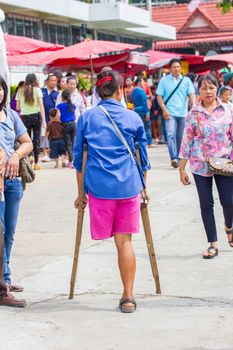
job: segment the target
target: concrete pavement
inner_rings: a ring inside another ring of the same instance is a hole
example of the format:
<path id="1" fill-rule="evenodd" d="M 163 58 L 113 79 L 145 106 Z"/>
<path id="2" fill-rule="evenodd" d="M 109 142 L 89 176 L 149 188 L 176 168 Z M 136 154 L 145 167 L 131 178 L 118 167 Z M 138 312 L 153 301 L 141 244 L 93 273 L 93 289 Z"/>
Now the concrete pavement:
<path id="1" fill-rule="evenodd" d="M 135 236 L 134 242 L 137 258 L 137 272 L 135 286 L 138 309 L 133 315 L 121 314 L 117 307 L 121 291 L 121 283 L 117 268 L 116 250 L 112 241 L 95 242 L 90 239 L 89 231 L 88 212 L 86 213 L 75 298 L 71 301 L 67 299 L 68 295 L 74 245 L 76 218 L 77 214 L 73 207 L 73 202 L 76 195 L 75 172 L 69 169 L 53 169 L 53 163 L 42 164 L 42 170 L 38 172 L 36 181 L 27 188 L 22 204 L 12 257 L 13 281 L 23 285 L 26 291 L 21 295 L 28 300 L 28 308 L 21 310 L 0 307 L 0 350 L 77 350 L 233 350 L 233 311 L 233 252 L 227 244 L 223 228 L 223 219 L 221 209 L 216 195 L 216 214 L 220 245 L 220 256 L 211 261 L 201 259 L 201 252 L 207 247 L 206 240 L 200 217 L 197 197 L 194 183 L 186 188 L 180 184 L 177 170 L 170 168 L 166 146 L 160 146 L 149 151 L 153 169 L 149 172 L 148 183 L 151 196 L 150 213 L 151 223 L 158 260 L 162 291 L 162 296 L 156 296 L 143 233 Z"/>

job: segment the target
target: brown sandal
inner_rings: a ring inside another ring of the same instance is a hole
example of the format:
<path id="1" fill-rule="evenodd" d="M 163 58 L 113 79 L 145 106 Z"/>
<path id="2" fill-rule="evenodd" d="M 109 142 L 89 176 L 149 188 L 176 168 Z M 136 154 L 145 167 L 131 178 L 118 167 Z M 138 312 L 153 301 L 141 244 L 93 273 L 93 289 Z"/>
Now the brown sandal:
<path id="1" fill-rule="evenodd" d="M 134 298 L 123 298 L 120 300 L 119 307 L 122 313 L 131 313 L 135 311 L 137 306 L 136 302 Z M 133 304 L 131 305 L 125 305 L 127 304 Z"/>
<path id="2" fill-rule="evenodd" d="M 227 235 L 230 235 L 231 233 L 232 237 L 230 241 L 228 238 L 228 243 L 231 248 L 233 248 L 233 228 L 228 229 L 225 225 L 225 231 Z"/>

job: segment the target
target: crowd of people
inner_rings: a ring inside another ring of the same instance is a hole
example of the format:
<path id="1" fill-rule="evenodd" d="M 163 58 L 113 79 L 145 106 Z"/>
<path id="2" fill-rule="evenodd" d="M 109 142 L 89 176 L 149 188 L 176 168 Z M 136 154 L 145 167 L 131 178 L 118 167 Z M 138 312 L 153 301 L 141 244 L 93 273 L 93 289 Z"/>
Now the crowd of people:
<path id="1" fill-rule="evenodd" d="M 229 246 L 233 248 L 233 176 L 213 175 L 208 168 L 207 157 L 221 157 L 233 162 L 233 73 L 227 73 L 218 79 L 215 73 L 200 76 L 182 76 L 180 60 L 174 59 L 170 61 L 170 73 L 162 77 L 157 86 L 150 88 L 145 78 L 140 73 L 135 79 L 127 77 L 124 84 L 121 74 L 106 66 L 99 75 L 89 100 L 79 88 L 77 77 L 73 75 L 66 77 L 53 73 L 48 76 L 44 87 L 40 90 L 35 74 L 28 74 L 24 82 L 20 83 L 11 102 L 11 108 L 6 108 L 8 90 L 5 81 L 0 77 L 0 191 L 1 195 L 0 210 L 1 225 L 0 229 L 0 272 L 3 276 L 0 286 L 0 305 L 25 306 L 25 300 L 15 299 L 11 292 L 24 290 L 11 282 L 10 259 L 20 203 L 23 194 L 22 183 L 19 171 L 19 160 L 29 154 L 35 170 L 39 170 L 39 154 L 43 151 L 42 161 L 55 160 L 55 169 L 59 166 L 60 157 L 62 167 L 76 168 L 78 196 L 75 202 L 75 208 L 81 203 L 84 208 L 89 201 L 91 238 L 97 240 L 114 237 L 118 255 L 119 268 L 124 290 L 119 305 L 121 311 L 129 313 L 136 309 L 133 287 L 136 267 L 134 250 L 131 242 L 132 235 L 139 232 L 140 200 L 140 192 L 150 201 L 146 189 L 147 172 L 150 168 L 147 152 L 147 148 L 154 148 L 156 142 L 166 142 L 171 161 L 171 166 L 179 169 L 181 182 L 185 185 L 190 185 L 190 180 L 186 170 L 186 164 L 189 159 L 199 198 L 202 218 L 209 246 L 203 254 L 203 259 L 214 259 L 218 254 L 217 232 L 214 214 L 213 178 L 216 182 L 225 222 L 225 230 Z M 85 196 L 81 197 L 83 149 L 87 143 L 88 157 L 85 175 Z M 136 158 L 135 143 L 139 150 L 142 165 Z M 13 145 L 17 138 L 21 146 L 16 150 Z"/>

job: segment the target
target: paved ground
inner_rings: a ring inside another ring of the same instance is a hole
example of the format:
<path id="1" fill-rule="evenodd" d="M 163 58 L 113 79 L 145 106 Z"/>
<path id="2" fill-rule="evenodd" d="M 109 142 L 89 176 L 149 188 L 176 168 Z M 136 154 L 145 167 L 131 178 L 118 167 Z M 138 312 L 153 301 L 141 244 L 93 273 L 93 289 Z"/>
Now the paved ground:
<path id="1" fill-rule="evenodd" d="M 13 253 L 12 266 L 14 281 L 22 284 L 25 288 L 23 295 L 28 301 L 28 307 L 24 310 L 18 310 L 1 307 L 0 320 L 0 350 L 77 350 L 233 350 L 233 280 L 232 276 L 233 254 L 227 244 L 223 229 L 223 220 L 218 200 L 216 200 L 216 211 L 220 240 L 220 255 L 212 261 L 201 260 L 201 252 L 206 247 L 205 236 L 200 218 L 197 198 L 194 185 L 184 187 L 180 185 L 177 171 L 170 168 L 166 148 L 162 146 L 149 151 L 153 168 L 149 176 L 149 187 L 152 198 L 150 208 L 150 215 L 159 266 L 162 290 L 162 296 L 156 296 L 143 234 L 138 235 L 134 241 L 137 258 L 136 295 L 139 309 L 132 315 L 121 314 L 117 308 L 121 290 L 121 284 L 117 269 L 116 252 L 112 241 L 92 242 L 89 236 L 88 214 L 86 214 L 76 293 L 74 301 L 67 300 L 68 294 L 75 234 L 76 212 L 72 207 L 76 192 L 74 171 L 67 169 L 53 169 L 51 164 L 42 165 L 43 169 L 38 173 L 36 182 L 28 187 L 22 205 Z"/>

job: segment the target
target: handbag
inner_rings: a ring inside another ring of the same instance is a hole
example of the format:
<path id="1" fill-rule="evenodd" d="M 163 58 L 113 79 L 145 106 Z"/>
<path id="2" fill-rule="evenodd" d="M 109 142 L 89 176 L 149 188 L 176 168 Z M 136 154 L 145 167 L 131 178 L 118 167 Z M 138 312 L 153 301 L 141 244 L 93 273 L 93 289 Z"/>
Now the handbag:
<path id="1" fill-rule="evenodd" d="M 36 175 L 30 162 L 28 156 L 27 156 L 19 160 L 19 174 L 22 179 L 22 183 L 23 189 L 24 191 L 26 188 L 26 184 L 34 181 Z M 16 151 L 19 148 L 20 144 L 16 139 L 15 141 L 14 147 Z"/>
<path id="2" fill-rule="evenodd" d="M 146 187 L 144 179 L 144 173 L 142 169 L 136 156 L 137 155 L 134 155 L 131 149 L 121 131 L 115 122 L 112 118 L 107 110 L 101 105 L 99 106 L 98 106 L 105 114 L 108 117 L 117 133 L 123 143 L 128 151 L 130 156 L 135 164 L 136 164 L 140 177 L 142 184 L 144 190 Z"/>
<path id="3" fill-rule="evenodd" d="M 225 176 L 229 177 L 233 176 L 233 161 L 230 160 L 230 159 L 219 157 L 207 157 L 207 152 L 205 152 L 204 155 L 206 157 L 206 161 L 208 165 L 208 169 L 211 174 L 213 174 Z M 196 111 L 196 115 L 198 126 L 199 131 L 202 138 L 203 140 L 203 134 L 200 127 L 200 121 L 198 111 Z"/>
<path id="4" fill-rule="evenodd" d="M 19 175 L 22 179 L 22 183 L 23 189 L 24 191 L 26 188 L 26 184 L 34 181 L 36 175 L 30 162 L 28 156 L 25 156 L 25 157 L 19 160 Z M 6 109 L 4 108 L 5 113 L 11 118 L 14 125 L 15 125 L 15 118 L 13 113 L 11 109 Z M 14 147 L 15 151 L 20 147 L 20 143 L 15 138 Z"/>

